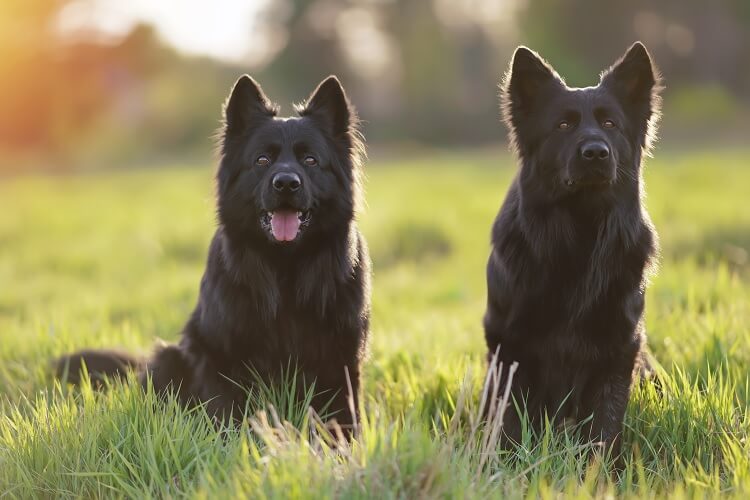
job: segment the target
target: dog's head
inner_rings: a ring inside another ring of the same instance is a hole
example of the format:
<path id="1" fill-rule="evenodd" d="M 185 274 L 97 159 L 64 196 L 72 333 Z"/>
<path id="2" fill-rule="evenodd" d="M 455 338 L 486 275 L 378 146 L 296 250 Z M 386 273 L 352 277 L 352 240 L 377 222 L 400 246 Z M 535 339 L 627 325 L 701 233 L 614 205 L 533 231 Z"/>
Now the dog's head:
<path id="1" fill-rule="evenodd" d="M 219 219 L 229 233 L 290 247 L 318 236 L 349 229 L 347 223 L 353 219 L 359 195 L 359 164 L 363 149 L 357 126 L 357 117 L 338 79 L 332 76 L 321 82 L 306 102 L 296 107 L 297 117 L 277 118 L 278 108 L 270 102 L 257 82 L 245 74 L 236 82 L 226 103 L 224 111 L 225 124 L 222 134 L 222 157 L 217 177 Z"/>
<path id="2" fill-rule="evenodd" d="M 569 88 L 554 69 L 537 54 L 524 46 L 517 49 L 501 89 L 503 116 L 510 129 L 511 141 L 525 168 L 534 170 L 535 180 L 543 179 L 547 184 L 548 191 L 562 197 L 584 192 L 612 190 L 620 183 L 637 182 L 642 154 L 648 152 L 655 135 L 659 109 L 659 76 L 645 47 L 637 41 L 613 66 L 603 73 L 598 86 L 583 88 Z"/>

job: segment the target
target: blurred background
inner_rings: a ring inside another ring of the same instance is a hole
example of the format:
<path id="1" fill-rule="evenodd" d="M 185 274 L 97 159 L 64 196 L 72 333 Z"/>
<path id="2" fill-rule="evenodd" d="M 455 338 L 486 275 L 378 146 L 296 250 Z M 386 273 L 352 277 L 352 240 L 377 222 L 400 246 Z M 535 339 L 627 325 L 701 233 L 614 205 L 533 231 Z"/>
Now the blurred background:
<path id="1" fill-rule="evenodd" d="M 219 126 L 220 106 L 237 76 L 246 72 L 257 78 L 286 114 L 290 112 L 289 102 L 301 102 L 321 79 L 332 72 L 340 76 L 360 112 L 371 151 L 466 147 L 502 143 L 506 138 L 498 117 L 497 85 L 517 44 L 526 44 L 543 54 L 573 86 L 596 84 L 598 74 L 638 38 L 651 50 L 667 82 L 661 148 L 740 144 L 747 139 L 750 114 L 750 3 L 746 0 L 680 0 L 608 2 L 597 0 L 215 0 L 210 2 L 170 0 L 3 0 L 0 6 L 0 173 L 36 169 L 59 171 L 139 165 L 160 165 L 169 160 L 190 160 L 204 165 L 212 156 L 212 134 Z"/>
<path id="2" fill-rule="evenodd" d="M 380 440 L 364 447 L 375 496 L 410 496 L 447 496 L 472 468 L 459 455 L 424 440 L 442 441 L 463 381 L 485 373 L 485 346 L 481 320 L 486 304 L 485 270 L 492 222 L 516 170 L 498 113 L 498 84 L 518 43 L 530 46 L 546 57 L 573 86 L 588 86 L 637 39 L 647 44 L 665 78 L 664 113 L 657 147 L 645 170 L 648 209 L 660 234 L 661 262 L 647 293 L 646 322 L 651 353 L 668 372 L 663 397 L 641 385 L 627 416 L 625 448 L 637 458 L 615 495 L 701 498 L 750 492 L 750 140 L 750 0 L 0 0 L 0 497 L 103 497 L 115 492 L 134 497 L 177 496 L 194 488 L 233 484 L 281 497 L 322 484 L 360 484 L 361 469 L 337 462 L 335 478 L 292 448 L 279 449 L 280 464 L 252 469 L 244 451 L 238 467 L 229 440 L 197 433 L 193 441 L 154 432 L 133 392 L 113 391 L 105 399 L 53 397 L 49 360 L 81 348 L 118 347 L 147 355 L 158 338 L 174 342 L 193 309 L 216 220 L 213 195 L 214 141 L 223 102 L 240 73 L 252 74 L 287 115 L 327 74 L 338 74 L 360 112 L 369 149 L 365 206 L 358 223 L 368 241 L 373 264 L 371 356 L 364 365 L 365 403 Z M 508 457 L 512 468 L 487 468 L 509 496 L 592 490 L 589 496 L 609 494 L 595 474 L 583 476 L 578 446 L 563 456 L 546 437 L 539 448 Z M 167 431 L 185 425 L 184 417 L 169 413 L 167 419 Z M 464 439 L 447 440 L 463 449 Z"/>

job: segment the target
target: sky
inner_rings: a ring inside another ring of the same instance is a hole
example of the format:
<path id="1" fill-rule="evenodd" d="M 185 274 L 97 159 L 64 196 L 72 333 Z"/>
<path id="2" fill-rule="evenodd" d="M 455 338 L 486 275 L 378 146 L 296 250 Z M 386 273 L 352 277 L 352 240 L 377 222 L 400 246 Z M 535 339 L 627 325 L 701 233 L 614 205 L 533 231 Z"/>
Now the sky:
<path id="1" fill-rule="evenodd" d="M 139 22 L 146 22 L 154 26 L 165 41 L 185 53 L 209 56 L 227 61 L 247 63 L 261 57 L 265 50 L 262 46 L 254 46 L 254 42 L 263 43 L 262 37 L 253 38 L 254 31 L 262 27 L 255 26 L 257 14 L 268 0 L 79 0 L 75 0 L 64 8 L 59 17 L 59 29 L 68 32 L 83 28 L 92 28 L 114 37 L 125 35 L 133 25 Z"/>

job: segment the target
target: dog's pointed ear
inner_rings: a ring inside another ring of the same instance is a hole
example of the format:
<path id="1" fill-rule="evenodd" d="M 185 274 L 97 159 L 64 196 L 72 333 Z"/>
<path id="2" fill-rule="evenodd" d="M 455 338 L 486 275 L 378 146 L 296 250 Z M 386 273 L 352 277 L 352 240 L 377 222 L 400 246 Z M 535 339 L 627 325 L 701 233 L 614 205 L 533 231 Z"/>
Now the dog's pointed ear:
<path id="1" fill-rule="evenodd" d="M 234 85 L 224 106 L 225 134 L 230 135 L 244 131 L 250 126 L 265 119 L 275 116 L 277 109 L 265 95 L 260 85 L 248 75 L 242 75 Z"/>
<path id="2" fill-rule="evenodd" d="M 660 93 L 662 89 L 661 78 L 645 46 L 640 42 L 635 42 L 620 59 L 602 74 L 600 85 L 607 87 L 620 99 L 626 112 L 633 117 L 640 143 L 644 150 L 648 154 L 656 138 L 661 102 Z"/>
<path id="3" fill-rule="evenodd" d="M 520 46 L 515 50 L 512 60 L 510 69 L 506 75 L 503 87 L 505 98 L 515 107 L 519 109 L 528 109 L 541 91 L 551 85 L 563 87 L 564 83 L 554 69 L 535 52 L 525 46 Z"/>
<path id="4" fill-rule="evenodd" d="M 300 116 L 307 116 L 316 120 L 334 137 L 339 137 L 347 133 L 356 119 L 356 114 L 346 95 L 345 91 L 337 77 L 332 75 L 322 81 L 303 105 L 297 108 Z"/>
<path id="5" fill-rule="evenodd" d="M 615 62 L 601 77 L 602 84 L 608 86 L 625 102 L 630 104 L 637 103 L 647 103 L 651 101 L 652 93 L 659 83 L 659 75 L 645 46 L 640 42 L 635 42 L 620 59 Z"/>

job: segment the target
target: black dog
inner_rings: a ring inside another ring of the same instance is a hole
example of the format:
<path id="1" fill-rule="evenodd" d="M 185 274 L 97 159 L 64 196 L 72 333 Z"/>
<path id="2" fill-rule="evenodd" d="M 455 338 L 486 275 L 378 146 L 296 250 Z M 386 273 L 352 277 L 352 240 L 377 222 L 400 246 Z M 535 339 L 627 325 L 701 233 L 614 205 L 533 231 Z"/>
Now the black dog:
<path id="1" fill-rule="evenodd" d="M 643 44 L 637 43 L 603 75 L 597 87 L 568 88 L 554 70 L 535 53 L 523 46 L 517 49 L 502 88 L 502 111 L 521 167 L 492 228 L 492 250 L 487 267 L 488 303 L 484 320 L 485 334 L 490 359 L 499 348 L 498 362 L 502 362 L 501 383 L 504 388 L 512 361 L 519 362 L 510 391 L 520 409 L 527 411 L 533 426 L 539 427 L 545 412 L 555 423 L 585 422 L 583 430 L 588 438 L 603 442 L 618 456 L 621 428 L 634 374 L 648 369 L 642 350 L 646 341 L 643 323 L 644 297 L 650 265 L 656 254 L 656 234 L 642 202 L 644 194 L 640 165 L 654 138 L 659 110 L 659 77 Z M 518 442 L 522 423 L 514 405 L 507 410 L 503 423 L 505 437 Z"/>
<path id="2" fill-rule="evenodd" d="M 59 360 L 59 369 L 76 382 L 82 360 L 97 377 L 121 373 L 129 366 L 141 367 L 143 384 L 150 378 L 156 390 L 174 389 L 184 403 L 205 402 L 209 413 L 224 417 L 241 414 L 248 394 L 257 376 L 270 383 L 278 379 L 283 369 L 296 365 L 307 383 L 315 381 L 314 407 L 319 411 L 326 407 L 345 429 L 355 418 L 349 407 L 348 372 L 356 414 L 361 361 L 365 351 L 369 325 L 370 306 L 369 289 L 370 263 L 365 242 L 353 220 L 361 197 L 360 170 L 364 152 L 355 112 L 335 76 L 323 81 L 305 104 L 297 107 L 298 117 L 280 118 L 258 84 L 247 75 L 238 79 L 226 104 L 217 182 L 219 226 L 212 241 L 196 307 L 184 328 L 180 343 L 159 349 L 151 359 L 142 363 L 121 353 L 84 351 Z"/>

